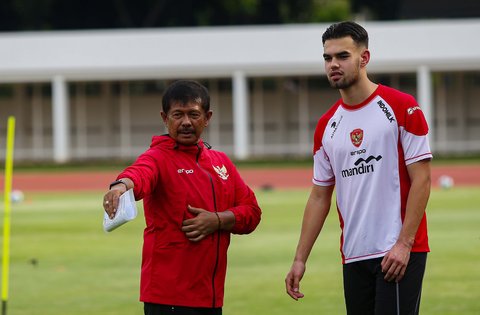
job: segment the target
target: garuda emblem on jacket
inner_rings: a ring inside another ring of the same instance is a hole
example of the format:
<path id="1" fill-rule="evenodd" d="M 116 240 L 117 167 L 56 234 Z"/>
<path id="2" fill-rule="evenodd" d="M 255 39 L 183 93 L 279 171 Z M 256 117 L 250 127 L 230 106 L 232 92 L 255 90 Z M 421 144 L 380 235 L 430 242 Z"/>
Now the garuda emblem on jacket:
<path id="1" fill-rule="evenodd" d="M 212 165 L 214 169 L 221 179 L 226 180 L 228 179 L 229 175 L 225 166 L 223 164 L 220 168 L 220 166 L 216 166 Z"/>

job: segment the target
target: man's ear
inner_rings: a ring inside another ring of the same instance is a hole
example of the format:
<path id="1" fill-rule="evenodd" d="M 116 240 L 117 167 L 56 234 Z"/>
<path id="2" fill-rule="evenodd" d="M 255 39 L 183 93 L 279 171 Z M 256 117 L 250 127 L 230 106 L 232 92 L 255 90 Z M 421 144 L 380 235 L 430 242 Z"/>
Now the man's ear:
<path id="1" fill-rule="evenodd" d="M 213 113 L 210 109 L 206 114 L 206 118 L 205 127 L 208 126 L 210 120 L 213 114 Z"/>
<path id="2" fill-rule="evenodd" d="M 162 111 L 161 112 L 161 117 L 164 123 L 166 124 L 167 122 L 167 114 Z"/>
<path id="3" fill-rule="evenodd" d="M 360 64 L 362 68 L 366 67 L 369 62 L 370 58 L 370 51 L 368 49 L 364 49 L 362 53 L 361 54 L 361 62 Z"/>

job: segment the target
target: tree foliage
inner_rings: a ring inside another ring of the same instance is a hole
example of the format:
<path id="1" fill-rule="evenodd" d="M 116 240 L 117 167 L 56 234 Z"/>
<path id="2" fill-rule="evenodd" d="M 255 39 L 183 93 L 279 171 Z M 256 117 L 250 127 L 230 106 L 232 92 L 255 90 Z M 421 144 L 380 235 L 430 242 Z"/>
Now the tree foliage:
<path id="1" fill-rule="evenodd" d="M 119 28 L 183 27 L 188 26 L 245 25 L 326 22 L 341 20 L 350 18 L 350 0 L 144 0 L 140 1 L 136 0 L 0 0 L 0 31 L 41 30 L 98 29 Z"/>

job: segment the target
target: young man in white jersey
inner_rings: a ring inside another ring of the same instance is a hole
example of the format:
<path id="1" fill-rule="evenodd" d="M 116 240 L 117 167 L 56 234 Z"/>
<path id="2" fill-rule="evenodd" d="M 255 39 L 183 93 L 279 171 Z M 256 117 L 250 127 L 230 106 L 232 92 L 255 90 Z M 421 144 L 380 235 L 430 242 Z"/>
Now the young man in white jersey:
<path id="1" fill-rule="evenodd" d="M 418 314 L 426 257 L 429 251 L 425 211 L 430 191 L 430 161 L 432 157 L 427 139 L 428 127 L 422 111 L 412 96 L 373 82 L 368 78 L 366 68 L 370 58 L 368 47 L 368 34 L 364 28 L 353 22 L 342 22 L 331 25 L 323 35 L 325 69 L 330 85 L 340 91 L 341 99 L 320 118 L 314 135 L 314 166 L 313 187 L 305 208 L 302 229 L 293 264 L 285 280 L 287 293 L 295 300 L 305 297 L 300 291 L 300 282 L 306 270 L 305 265 L 312 248 L 329 212 L 334 186 L 337 193 L 336 203 L 342 231 L 341 244 L 345 298 L 347 313 L 363 315 Z"/>

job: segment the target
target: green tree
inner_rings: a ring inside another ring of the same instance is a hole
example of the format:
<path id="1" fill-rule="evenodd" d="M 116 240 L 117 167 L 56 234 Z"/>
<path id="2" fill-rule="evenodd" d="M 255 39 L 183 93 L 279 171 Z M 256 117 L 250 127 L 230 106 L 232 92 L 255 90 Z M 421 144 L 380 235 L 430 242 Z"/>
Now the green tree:
<path id="1" fill-rule="evenodd" d="M 116 28 L 173 27 L 196 26 L 243 25 L 326 22 L 348 19 L 350 15 L 350 5 L 349 0 L 141 0 L 1 0 L 0 5 L 0 31 L 33 30 L 103 29 Z"/>

